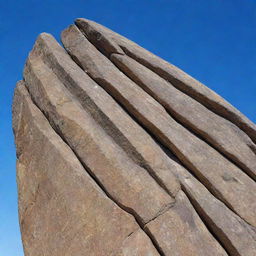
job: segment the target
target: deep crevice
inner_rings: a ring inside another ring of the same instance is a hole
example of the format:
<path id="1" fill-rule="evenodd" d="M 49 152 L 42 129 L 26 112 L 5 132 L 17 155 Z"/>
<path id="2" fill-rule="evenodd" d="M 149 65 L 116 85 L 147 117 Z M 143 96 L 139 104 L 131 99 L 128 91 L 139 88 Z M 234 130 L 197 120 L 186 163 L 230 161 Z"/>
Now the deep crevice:
<path id="1" fill-rule="evenodd" d="M 230 162 L 248 177 L 248 178 L 253 180 L 254 182 L 256 179 L 256 178 L 252 176 L 255 175 L 252 173 L 251 175 L 251 170 L 248 170 L 247 167 L 243 167 L 243 163 L 238 160 L 237 161 L 233 160 L 231 154 L 230 154 L 227 152 L 225 153 L 220 150 L 222 149 L 218 149 L 212 142 L 206 140 L 200 133 L 196 131 L 187 124 L 183 122 L 178 119 L 177 114 L 173 113 L 171 113 L 168 109 L 164 107 L 166 111 L 178 124 L 182 126 L 189 131 L 189 132 L 212 148 L 224 158 Z"/>
<path id="2" fill-rule="evenodd" d="M 246 170 L 247 169 L 241 166 L 240 165 L 239 167 L 240 163 L 239 164 L 229 156 L 229 153 L 224 153 L 219 150 L 216 146 L 212 144 L 212 142 L 206 140 L 202 135 L 197 132 L 192 128 L 187 125 L 189 124 L 184 123 L 178 119 L 177 114 L 173 113 L 170 111 L 159 102 L 165 109 L 166 111 L 172 119 L 174 119 L 178 124 L 182 126 L 192 134 L 199 139 L 211 147 L 224 158 L 230 162 L 248 177 L 248 178 L 253 180 L 254 182 L 255 180 L 252 173 L 251 175 L 250 172 Z M 243 165 L 242 162 L 241 165 Z"/>
<path id="3" fill-rule="evenodd" d="M 167 256 L 163 251 L 163 250 L 160 245 L 159 243 L 152 232 L 150 232 L 150 230 L 145 226 L 146 227 L 142 230 L 148 235 L 146 236 L 150 237 L 151 241 L 152 242 L 154 246 L 157 250 L 160 256 Z"/>

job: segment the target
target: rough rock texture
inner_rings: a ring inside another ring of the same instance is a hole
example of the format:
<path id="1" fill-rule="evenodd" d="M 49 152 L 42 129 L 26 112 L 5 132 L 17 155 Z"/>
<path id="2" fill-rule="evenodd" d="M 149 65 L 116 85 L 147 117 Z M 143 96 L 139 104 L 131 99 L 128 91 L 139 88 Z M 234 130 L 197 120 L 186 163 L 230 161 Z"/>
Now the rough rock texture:
<path id="1" fill-rule="evenodd" d="M 182 71 L 142 48 L 133 42 L 94 22 L 78 18 L 75 23 L 63 31 L 61 38 L 63 47 L 49 34 L 44 33 L 39 36 L 28 58 L 24 69 L 23 80 L 17 83 L 13 106 L 13 122 L 17 151 L 17 178 L 19 193 L 19 216 L 25 255 L 32 256 L 88 255 L 93 256 L 152 256 L 156 255 L 193 256 L 215 255 L 256 256 L 256 128 L 254 124 L 218 95 Z"/>

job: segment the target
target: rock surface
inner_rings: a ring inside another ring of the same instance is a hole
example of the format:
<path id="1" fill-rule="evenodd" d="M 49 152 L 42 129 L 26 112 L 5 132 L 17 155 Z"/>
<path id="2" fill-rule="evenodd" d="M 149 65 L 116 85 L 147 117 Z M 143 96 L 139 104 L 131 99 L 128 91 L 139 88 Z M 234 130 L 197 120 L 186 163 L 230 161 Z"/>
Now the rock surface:
<path id="1" fill-rule="evenodd" d="M 23 80 L 17 83 L 13 105 L 13 123 L 17 152 L 17 178 L 19 194 L 19 216 L 25 255 L 30 256 L 90 255 L 94 256 L 139 256 L 172 255 L 179 256 L 216 255 L 256 256 L 256 154 L 256 129 L 254 124 L 218 95 L 182 71 L 142 48 L 133 42 L 94 22 L 78 18 L 75 23 L 63 31 L 61 38 L 64 48 L 49 34 L 44 33 L 39 36 L 28 58 L 24 69 Z"/>

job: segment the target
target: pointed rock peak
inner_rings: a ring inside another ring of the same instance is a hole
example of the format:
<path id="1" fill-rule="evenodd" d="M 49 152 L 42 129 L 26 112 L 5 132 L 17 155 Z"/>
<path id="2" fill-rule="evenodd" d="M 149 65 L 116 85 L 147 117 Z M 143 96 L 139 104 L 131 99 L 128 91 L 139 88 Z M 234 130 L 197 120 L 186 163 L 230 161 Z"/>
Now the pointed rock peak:
<path id="1" fill-rule="evenodd" d="M 23 80 L 17 83 L 13 104 L 13 124 L 17 153 L 17 179 L 19 195 L 19 216 L 25 255 L 60 256 L 64 255 L 131 256 L 170 256 L 215 256 L 256 256 L 256 144 L 256 126 L 236 109 L 214 92 L 181 70 L 120 35 L 92 21 L 80 18 L 61 33 L 62 47 L 51 34 L 45 33 L 39 35 L 24 67 Z"/>
<path id="2" fill-rule="evenodd" d="M 81 30 L 91 43 L 93 43 L 104 55 L 109 56 L 113 53 L 121 54 L 124 55 L 124 53 L 120 46 L 111 38 L 111 34 L 109 33 L 108 33 L 107 29 L 100 25 L 92 21 L 80 18 L 76 19 L 75 23 L 78 27 Z"/>

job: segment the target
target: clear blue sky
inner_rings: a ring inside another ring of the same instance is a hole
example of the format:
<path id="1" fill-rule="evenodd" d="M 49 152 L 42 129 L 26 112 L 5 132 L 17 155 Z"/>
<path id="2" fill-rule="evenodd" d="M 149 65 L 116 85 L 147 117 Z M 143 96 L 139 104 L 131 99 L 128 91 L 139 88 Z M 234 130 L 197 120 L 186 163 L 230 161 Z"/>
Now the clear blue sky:
<path id="1" fill-rule="evenodd" d="M 15 150 L 11 125 L 11 104 L 15 83 L 22 78 L 22 71 L 25 60 L 38 34 L 42 32 L 52 33 L 58 40 L 61 31 L 78 17 L 83 17 L 94 20 L 130 38 L 149 50 L 178 66 L 217 92 L 255 122 L 256 115 L 256 0 L 121 0 L 79 0 L 75 1 L 67 0 L 0 0 L 0 91 L 0 133 L 1 137 L 0 148 L 0 256 L 23 256 L 20 238 L 17 211 L 17 195 L 15 175 Z"/>

